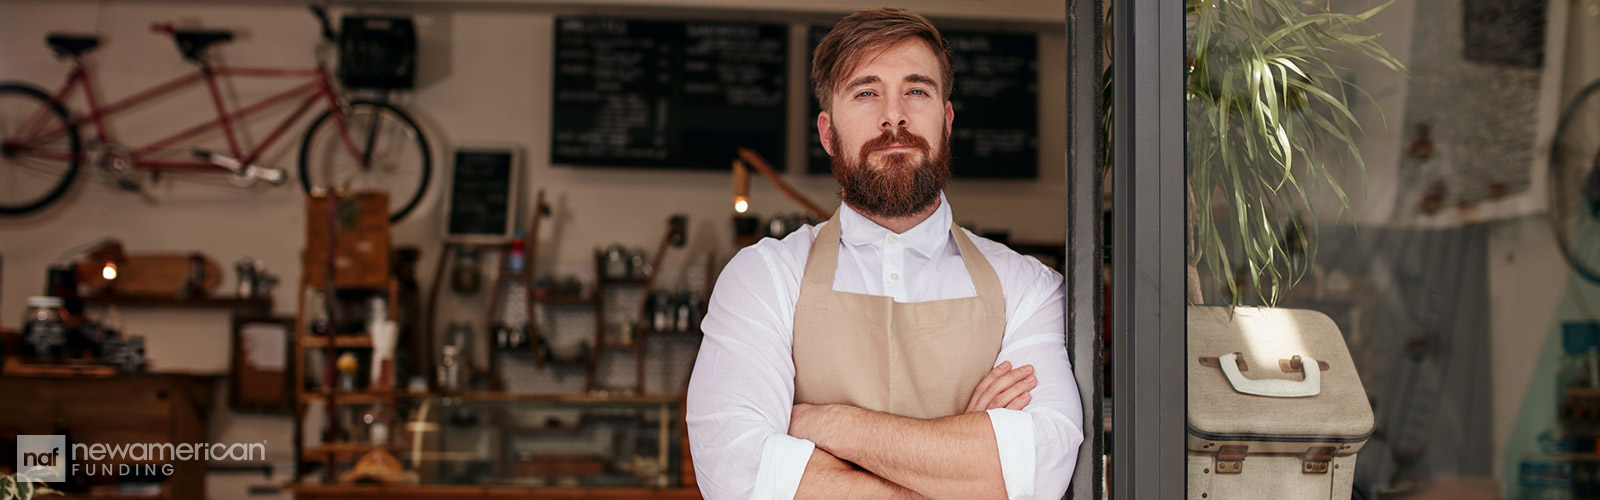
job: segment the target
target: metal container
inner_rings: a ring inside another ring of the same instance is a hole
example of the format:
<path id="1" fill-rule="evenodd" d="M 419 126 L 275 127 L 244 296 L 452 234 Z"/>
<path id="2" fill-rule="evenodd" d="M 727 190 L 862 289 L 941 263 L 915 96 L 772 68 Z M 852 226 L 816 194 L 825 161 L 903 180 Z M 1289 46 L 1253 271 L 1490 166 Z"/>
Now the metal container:
<path id="1" fill-rule="evenodd" d="M 27 309 L 24 315 L 22 356 L 46 363 L 59 363 L 64 359 L 66 344 L 66 328 L 62 314 L 62 298 L 50 296 L 34 296 L 27 299 Z"/>

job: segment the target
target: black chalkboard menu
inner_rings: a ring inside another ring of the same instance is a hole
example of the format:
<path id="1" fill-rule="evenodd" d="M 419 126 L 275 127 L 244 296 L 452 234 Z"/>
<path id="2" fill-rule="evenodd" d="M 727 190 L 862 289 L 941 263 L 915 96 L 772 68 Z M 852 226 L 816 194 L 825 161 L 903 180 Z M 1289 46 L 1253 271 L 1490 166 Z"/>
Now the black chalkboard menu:
<path id="1" fill-rule="evenodd" d="M 556 22 L 552 119 L 551 164 L 576 166 L 728 169 L 738 147 L 753 148 L 781 169 L 787 128 L 786 101 L 788 27 L 781 24 L 638 20 L 586 17 L 557 17 Z"/>
<path id="2" fill-rule="evenodd" d="M 516 190 L 518 186 L 518 164 L 516 151 L 509 149 L 484 148 L 478 149 L 461 148 L 455 151 L 452 174 L 449 187 L 448 211 L 446 219 L 446 238 L 453 240 L 484 240 L 495 241 L 509 239 L 512 235 L 513 213 Z"/>
<path id="3" fill-rule="evenodd" d="M 952 49 L 952 66 L 955 76 L 951 101 L 955 114 L 951 140 L 952 156 L 951 168 L 954 178 L 1038 178 L 1038 53 L 1037 36 L 1031 34 L 942 31 Z M 808 152 L 808 172 L 814 174 L 830 174 L 830 158 L 820 143 L 820 136 L 813 125 L 809 127 Z M 824 26 L 813 26 L 808 34 L 812 51 L 831 28 Z M 813 118 L 822 110 L 812 97 L 809 117 Z"/>

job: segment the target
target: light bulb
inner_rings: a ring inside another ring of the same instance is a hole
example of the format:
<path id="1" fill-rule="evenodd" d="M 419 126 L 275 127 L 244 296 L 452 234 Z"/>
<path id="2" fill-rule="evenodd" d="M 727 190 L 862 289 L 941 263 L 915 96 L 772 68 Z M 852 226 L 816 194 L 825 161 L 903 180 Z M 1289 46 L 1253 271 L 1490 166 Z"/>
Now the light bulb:
<path id="1" fill-rule="evenodd" d="M 111 262 L 107 262 L 102 270 L 102 278 L 108 281 L 116 279 L 118 272 L 115 264 Z"/>
<path id="2" fill-rule="evenodd" d="M 748 201 L 741 199 L 735 201 L 734 208 L 736 212 L 741 214 L 746 212 L 748 208 Z"/>

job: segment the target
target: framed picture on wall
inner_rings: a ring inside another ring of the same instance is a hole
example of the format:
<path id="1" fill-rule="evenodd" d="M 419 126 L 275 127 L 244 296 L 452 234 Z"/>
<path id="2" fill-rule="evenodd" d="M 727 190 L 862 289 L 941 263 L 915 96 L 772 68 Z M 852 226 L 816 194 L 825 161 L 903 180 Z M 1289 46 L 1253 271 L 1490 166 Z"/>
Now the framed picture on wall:
<path id="1" fill-rule="evenodd" d="M 509 241 L 515 229 L 515 214 L 520 196 L 521 153 L 517 148 L 506 146 L 464 146 L 456 149 L 452 158 L 452 169 L 446 189 L 446 211 L 443 228 L 446 241 L 464 243 L 492 243 Z"/>
<path id="2" fill-rule="evenodd" d="M 295 318 L 289 317 L 234 317 L 230 353 L 229 407 L 237 412 L 292 414 L 295 404 L 295 391 L 293 387 L 294 359 L 292 355 Z"/>

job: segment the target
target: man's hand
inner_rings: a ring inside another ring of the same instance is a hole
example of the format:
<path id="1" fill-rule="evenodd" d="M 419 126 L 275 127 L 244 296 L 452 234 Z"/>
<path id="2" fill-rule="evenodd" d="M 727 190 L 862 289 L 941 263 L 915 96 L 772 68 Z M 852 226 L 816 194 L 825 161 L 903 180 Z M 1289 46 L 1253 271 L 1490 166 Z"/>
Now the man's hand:
<path id="1" fill-rule="evenodd" d="M 1010 361 L 1006 361 L 997 366 L 986 375 L 975 388 L 964 413 L 984 412 L 990 409 L 1001 408 L 1020 410 L 1024 408 L 1031 399 L 1030 391 L 1037 385 L 1037 379 L 1033 374 L 1033 367 L 1027 364 L 1012 370 Z"/>

